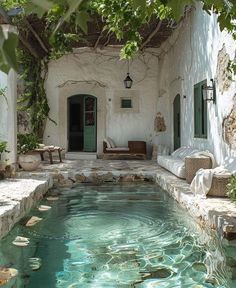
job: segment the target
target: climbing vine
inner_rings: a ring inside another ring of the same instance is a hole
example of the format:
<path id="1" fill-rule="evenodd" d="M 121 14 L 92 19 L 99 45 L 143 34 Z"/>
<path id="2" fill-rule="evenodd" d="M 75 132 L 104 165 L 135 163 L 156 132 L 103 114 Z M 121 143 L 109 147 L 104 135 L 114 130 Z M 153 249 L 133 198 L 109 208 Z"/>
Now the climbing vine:
<path id="1" fill-rule="evenodd" d="M 40 138 L 42 138 L 46 119 L 48 118 L 49 111 L 49 107 L 44 86 L 44 83 L 47 71 L 47 64 L 48 64 L 46 60 L 37 59 L 33 57 L 27 53 L 21 50 L 18 54 L 19 63 L 20 67 L 20 76 L 24 81 L 24 91 L 18 101 L 18 106 L 19 110 L 26 111 L 30 117 L 31 127 L 34 133 Z"/>

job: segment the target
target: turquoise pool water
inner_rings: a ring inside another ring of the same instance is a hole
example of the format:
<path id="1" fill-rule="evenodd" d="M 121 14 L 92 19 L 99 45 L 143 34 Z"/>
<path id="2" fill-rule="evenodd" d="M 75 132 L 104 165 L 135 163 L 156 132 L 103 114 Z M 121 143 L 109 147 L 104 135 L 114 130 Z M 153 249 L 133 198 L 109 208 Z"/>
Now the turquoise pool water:
<path id="1" fill-rule="evenodd" d="M 19 270 L 19 276 L 13 281 L 9 282 L 7 287 L 56 288 L 84 288 L 88 287 L 101 288 L 111 287 L 124 288 L 135 287 L 140 288 L 149 287 L 192 287 L 196 288 L 205 287 L 235 287 L 229 280 L 229 270 L 226 265 L 226 260 L 222 249 L 217 238 L 203 230 L 177 205 L 175 201 L 157 186 L 149 184 L 127 184 L 123 185 L 106 185 L 100 186 L 84 185 L 71 189 L 60 189 L 58 201 L 51 201 L 43 200 L 41 204 L 53 206 L 49 211 L 41 212 L 36 208 L 31 211 L 27 218 L 22 220 L 0 243 L 0 266 L 13 267 Z M 17 235 L 30 238 L 30 244 L 26 247 L 16 247 L 11 243 Z M 32 227 L 25 227 L 26 220 L 32 215 L 42 217 L 42 221 Z M 33 270 L 32 261 L 37 261 L 43 265 L 37 270 Z M 56 191 L 52 191 L 53 196 Z"/>

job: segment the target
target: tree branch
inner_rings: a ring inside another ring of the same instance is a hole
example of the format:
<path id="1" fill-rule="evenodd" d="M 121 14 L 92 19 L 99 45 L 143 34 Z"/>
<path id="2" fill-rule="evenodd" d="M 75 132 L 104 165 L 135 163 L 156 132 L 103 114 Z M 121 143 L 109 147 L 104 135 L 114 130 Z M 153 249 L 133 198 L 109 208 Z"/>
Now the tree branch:
<path id="1" fill-rule="evenodd" d="M 160 29 L 162 24 L 162 21 L 159 21 L 156 27 L 148 36 L 144 41 L 140 47 L 140 50 L 144 50 L 142 49 L 146 46 L 149 41 L 150 43 L 150 41 Z"/>
<path id="2" fill-rule="evenodd" d="M 98 47 L 100 39 L 102 38 L 102 32 L 101 30 L 99 37 L 97 39 L 93 48 L 94 48 L 95 51 L 97 47 Z"/>

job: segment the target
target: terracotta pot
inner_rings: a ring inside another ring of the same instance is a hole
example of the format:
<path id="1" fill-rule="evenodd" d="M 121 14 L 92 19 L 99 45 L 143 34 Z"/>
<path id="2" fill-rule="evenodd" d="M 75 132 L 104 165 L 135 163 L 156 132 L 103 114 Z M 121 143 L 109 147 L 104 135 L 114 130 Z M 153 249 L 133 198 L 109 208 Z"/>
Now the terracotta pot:
<path id="1" fill-rule="evenodd" d="M 28 171 L 32 171 L 37 169 L 40 164 L 41 160 L 39 155 L 37 154 L 20 154 L 18 158 L 18 162 L 22 168 L 23 170 Z"/>

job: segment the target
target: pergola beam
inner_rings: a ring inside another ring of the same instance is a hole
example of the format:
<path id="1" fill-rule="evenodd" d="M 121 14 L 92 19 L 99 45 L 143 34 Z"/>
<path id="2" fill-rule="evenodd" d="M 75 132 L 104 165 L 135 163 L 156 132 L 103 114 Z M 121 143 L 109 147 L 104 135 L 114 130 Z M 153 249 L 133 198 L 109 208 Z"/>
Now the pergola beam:
<path id="1" fill-rule="evenodd" d="M 36 58 L 40 58 L 38 54 L 31 44 L 21 35 L 20 30 L 19 32 L 19 39 L 20 41 L 23 45 L 30 53 L 30 54 Z M 0 14 L 6 24 L 13 25 L 14 27 L 14 25 L 11 20 L 11 19 L 4 9 L 0 6 Z"/>
<path id="2" fill-rule="evenodd" d="M 48 54 L 49 51 L 48 50 L 44 43 L 38 34 L 35 30 L 31 25 L 27 19 L 25 19 L 25 21 L 29 29 L 37 40 L 43 50 Z"/>

